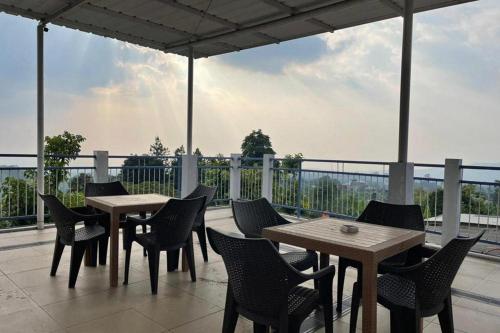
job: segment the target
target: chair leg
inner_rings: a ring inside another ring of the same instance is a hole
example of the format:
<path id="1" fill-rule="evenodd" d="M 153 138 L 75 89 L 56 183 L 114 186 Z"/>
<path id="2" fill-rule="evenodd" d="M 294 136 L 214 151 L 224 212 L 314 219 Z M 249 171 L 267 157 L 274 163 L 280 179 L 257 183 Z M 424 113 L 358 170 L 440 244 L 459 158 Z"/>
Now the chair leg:
<path id="1" fill-rule="evenodd" d="M 401 324 L 400 317 L 401 315 L 399 311 L 395 310 L 390 310 L 390 332 L 393 333 L 397 333 L 401 332 Z"/>
<path id="2" fill-rule="evenodd" d="M 267 333 L 268 331 L 268 327 L 265 325 L 259 324 L 255 322 L 253 324 L 253 329 L 254 333 Z"/>
<path id="3" fill-rule="evenodd" d="M 355 333 L 356 332 L 356 328 L 359 309 L 360 304 L 361 300 L 361 286 L 358 282 L 354 283 L 352 296 L 351 305 L 350 324 L 350 328 L 349 332 L 351 333 Z"/>
<path id="4" fill-rule="evenodd" d="M 178 269 L 178 264 L 180 252 L 180 250 L 174 250 L 172 251 L 167 251 L 167 271 L 170 272 L 174 271 Z"/>
<path id="5" fill-rule="evenodd" d="M 125 265 L 124 280 L 123 284 L 126 285 L 128 284 L 129 272 L 130 265 L 130 261 L 132 246 L 132 242 L 130 242 L 127 246 L 125 257 Z"/>
<path id="6" fill-rule="evenodd" d="M 99 265 L 106 265 L 107 260 L 107 256 L 108 246 L 109 237 L 108 235 L 104 235 L 98 242 L 99 250 L 98 248 L 99 254 Z"/>
<path id="7" fill-rule="evenodd" d="M 88 242 L 86 250 L 87 251 L 89 252 L 90 260 L 90 262 L 88 266 L 92 267 L 96 267 L 97 266 L 98 248 L 98 240 L 96 240 L 94 241 Z"/>
<path id="8" fill-rule="evenodd" d="M 56 237 L 56 239 L 54 249 L 53 259 L 51 269 L 50 276 L 55 276 L 57 271 L 60 260 L 64 249 L 65 245 L 60 242 L 59 237 Z"/>
<path id="9" fill-rule="evenodd" d="M 147 233 L 147 226 L 148 225 L 144 224 L 142 226 L 142 231 L 143 233 Z M 147 257 L 147 252 L 145 248 L 143 248 L 143 256 L 146 257 Z"/>
<path id="10" fill-rule="evenodd" d="M 184 248 L 186 252 L 186 255 L 190 273 L 192 282 L 196 282 L 196 273 L 194 255 L 194 251 L 193 247 L 192 236 L 189 237 L 188 243 Z"/>
<path id="11" fill-rule="evenodd" d="M 339 258 L 338 270 L 337 293 L 337 304 L 336 311 L 340 313 L 342 310 L 343 292 L 345 277 L 347 266 L 345 262 L 342 258 Z"/>
<path id="12" fill-rule="evenodd" d="M 333 299 L 332 295 L 333 275 L 329 276 L 331 277 L 326 276 L 322 278 L 319 282 L 319 289 L 321 301 L 323 308 L 325 333 L 333 333 Z M 298 323 L 298 328 L 300 328 L 300 323 Z"/>
<path id="13" fill-rule="evenodd" d="M 208 258 L 207 243 L 206 238 L 205 223 L 203 222 L 196 230 L 197 235 L 199 240 L 200 245 L 204 261 L 204 262 L 208 262 Z"/>
<path id="14" fill-rule="evenodd" d="M 316 260 L 313 264 L 312 269 L 313 267 L 313 272 L 319 271 L 318 270 L 318 263 Z M 314 289 L 317 290 L 319 289 L 319 281 L 315 279 L 314 282 Z"/>
<path id="15" fill-rule="evenodd" d="M 449 295 L 445 300 L 445 305 L 443 309 L 438 315 L 439 320 L 441 328 L 442 333 L 453 333 L 454 331 L 454 325 L 452 308 L 452 304 L 451 295 Z"/>
<path id="16" fill-rule="evenodd" d="M 159 250 L 151 248 L 147 249 L 148 253 L 149 268 L 150 272 L 150 276 L 151 288 L 152 294 L 157 294 L 158 285 L 159 261 L 160 254 Z"/>
<path id="17" fill-rule="evenodd" d="M 236 326 L 238 318 L 238 314 L 236 310 L 236 304 L 232 295 L 229 284 L 226 293 L 226 298 L 223 323 L 222 333 L 234 333 Z"/>
<path id="18" fill-rule="evenodd" d="M 72 247 L 71 253 L 70 270 L 70 276 L 68 286 L 70 288 L 74 288 L 76 283 L 77 278 L 82 261 L 85 252 L 86 246 L 86 244 L 75 243 Z"/>

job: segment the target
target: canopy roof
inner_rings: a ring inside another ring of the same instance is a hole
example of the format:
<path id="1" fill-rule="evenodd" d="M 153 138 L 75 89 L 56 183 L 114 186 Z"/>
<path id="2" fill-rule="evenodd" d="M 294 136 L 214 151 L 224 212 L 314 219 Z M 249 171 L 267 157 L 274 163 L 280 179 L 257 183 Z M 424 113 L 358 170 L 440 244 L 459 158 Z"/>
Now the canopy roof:
<path id="1" fill-rule="evenodd" d="M 187 56 L 191 45 L 196 58 L 222 54 L 350 27 L 400 16 L 404 0 L 93 0 L 89 1 L 77 0 L 0 0 L 0 11 L 43 21 L 160 50 Z M 415 13 L 476 0 L 415 0 Z"/>

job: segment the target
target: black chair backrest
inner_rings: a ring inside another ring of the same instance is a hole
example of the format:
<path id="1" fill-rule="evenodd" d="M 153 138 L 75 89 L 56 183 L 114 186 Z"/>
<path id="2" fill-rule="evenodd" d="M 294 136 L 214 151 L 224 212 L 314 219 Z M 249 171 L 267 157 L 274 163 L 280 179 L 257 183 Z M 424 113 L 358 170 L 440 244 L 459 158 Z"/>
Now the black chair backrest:
<path id="1" fill-rule="evenodd" d="M 77 215 L 63 204 L 58 198 L 53 195 L 43 195 L 39 193 L 40 196 L 50 211 L 51 217 L 55 224 L 57 230 L 57 234 L 62 242 L 67 245 L 71 245 L 73 243 L 75 234 L 75 223 L 80 221 Z"/>
<path id="2" fill-rule="evenodd" d="M 484 230 L 474 237 L 468 238 L 456 238 L 452 240 L 439 251 L 421 265 L 420 270 L 417 274 L 417 296 L 422 309 L 432 308 L 442 304 L 444 300 L 449 294 L 452 283 L 462 263 L 470 249 L 478 242 L 485 232 Z"/>
<path id="3" fill-rule="evenodd" d="M 291 288 L 301 282 L 297 275 L 281 257 L 272 243 L 266 239 L 253 239 L 230 237 L 211 228 L 207 228 L 208 239 L 212 247 L 223 259 L 227 271 L 230 290 L 238 305 L 248 311 L 268 316 L 278 316 L 279 312 L 288 301 L 288 295 Z"/>
<path id="4" fill-rule="evenodd" d="M 196 198 L 204 196 L 206 197 L 206 200 L 203 208 L 200 212 L 196 218 L 194 225 L 197 226 L 201 225 L 203 222 L 204 216 L 206 209 L 208 206 L 212 201 L 215 195 L 217 188 L 215 187 L 211 187 L 199 184 L 194 191 L 185 197 L 184 199 L 189 199 Z"/>
<path id="5" fill-rule="evenodd" d="M 232 204 L 233 216 L 238 228 L 246 237 L 255 238 L 260 237 L 263 228 L 275 226 L 290 223 L 277 212 L 273 208 L 266 198 L 260 198 L 260 199 L 249 201 L 233 201 Z"/>
<path id="6" fill-rule="evenodd" d="M 191 234 L 192 229 L 195 218 L 204 207 L 205 197 L 200 197 L 192 199 L 171 199 L 157 212 L 148 221 L 151 225 L 151 231 L 154 236 L 156 241 L 155 243 L 164 248 L 174 247 L 177 245 L 185 243 L 188 238 Z"/>
<path id="7" fill-rule="evenodd" d="M 420 205 L 399 205 L 380 202 L 372 200 L 368 204 L 366 208 L 358 218 L 357 221 L 387 226 L 396 227 L 421 231 L 425 231 L 425 224 Z"/>
<path id="8" fill-rule="evenodd" d="M 119 180 L 114 182 L 102 183 L 90 183 L 86 184 L 85 191 L 85 197 L 102 196 L 126 195 L 130 194 L 125 188 Z"/>

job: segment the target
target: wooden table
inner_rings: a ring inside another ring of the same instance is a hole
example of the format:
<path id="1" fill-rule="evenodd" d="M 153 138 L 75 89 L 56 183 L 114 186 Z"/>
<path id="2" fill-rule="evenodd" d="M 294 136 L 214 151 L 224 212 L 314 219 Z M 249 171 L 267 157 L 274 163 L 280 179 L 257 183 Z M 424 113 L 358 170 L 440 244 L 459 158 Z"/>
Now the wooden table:
<path id="1" fill-rule="evenodd" d="M 104 196 L 92 197 L 86 197 L 85 204 L 110 214 L 110 286 L 115 288 L 118 284 L 118 272 L 119 250 L 119 229 L 120 215 L 130 213 L 157 211 L 171 198 L 169 197 L 157 194 L 141 194 L 137 195 Z"/>
<path id="2" fill-rule="evenodd" d="M 376 333 L 377 325 L 377 271 L 378 263 L 387 258 L 402 252 L 425 242 L 425 232 L 374 225 L 365 223 L 354 222 L 330 218 L 325 218 L 309 221 L 293 223 L 288 225 L 267 228 L 263 230 L 263 236 L 273 241 L 285 243 L 320 252 L 320 259 L 322 267 L 328 265 L 330 255 L 335 255 L 362 262 L 362 290 L 363 332 Z M 359 232 L 355 234 L 347 234 L 340 231 L 342 224 L 352 224 L 358 226 Z"/>

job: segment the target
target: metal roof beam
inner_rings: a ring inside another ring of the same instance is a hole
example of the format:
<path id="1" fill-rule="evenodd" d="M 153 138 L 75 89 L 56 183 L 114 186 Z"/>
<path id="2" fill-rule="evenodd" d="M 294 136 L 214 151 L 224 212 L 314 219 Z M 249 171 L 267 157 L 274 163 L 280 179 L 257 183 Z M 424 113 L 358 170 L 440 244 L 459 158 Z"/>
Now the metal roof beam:
<path id="1" fill-rule="evenodd" d="M 396 3 L 392 0 L 379 0 L 380 2 L 390 8 L 394 11 L 400 16 L 403 16 L 403 9 L 400 5 Z"/>
<path id="2" fill-rule="evenodd" d="M 154 29 L 159 29 L 171 33 L 177 34 L 188 38 L 195 37 L 199 37 L 199 36 L 191 34 L 188 32 L 184 31 L 174 28 L 158 23 L 145 19 L 140 18 L 136 16 L 132 16 L 122 12 L 115 11 L 105 7 L 96 6 L 92 4 L 88 3 L 81 7 L 81 8 L 97 13 L 101 13 L 108 16 L 129 21 L 130 22 L 141 25 L 150 27 Z"/>
<path id="3" fill-rule="evenodd" d="M 284 4 L 279 1 L 275 0 L 258 0 L 269 5 L 283 12 L 285 12 L 289 14 L 292 14 L 296 12 L 297 10 L 294 8 Z"/>
<path id="4" fill-rule="evenodd" d="M 323 29 L 330 32 L 334 32 L 335 28 L 333 26 L 326 23 L 322 21 L 315 18 L 309 18 L 311 19 L 307 19 L 306 22 L 310 23 L 322 28 Z"/>
<path id="5" fill-rule="evenodd" d="M 257 37 L 262 39 L 267 40 L 274 43 L 280 43 L 281 41 L 281 39 L 276 38 L 267 34 L 260 32 L 254 32 L 253 35 Z"/>
<path id="6" fill-rule="evenodd" d="M 156 0 L 156 1 L 167 5 L 172 7 L 189 13 L 203 18 L 204 19 L 223 25 L 229 28 L 236 29 L 240 28 L 238 24 L 225 19 L 202 10 L 180 3 L 175 0 Z"/>
<path id="7" fill-rule="evenodd" d="M 365 0 L 351 0 L 317 7 L 313 9 L 301 11 L 283 18 L 279 18 L 263 23 L 243 27 L 237 31 L 218 34 L 211 37 L 199 39 L 195 41 L 176 44 L 171 44 L 167 46 L 167 52 L 177 52 L 190 46 L 194 46 L 207 43 L 212 43 L 223 40 L 224 38 L 236 36 L 240 34 L 247 34 L 281 25 L 292 23 L 296 21 L 304 21 L 313 18 L 317 15 L 325 14 L 325 13 L 336 10 L 341 10 L 361 4 L 365 3 Z"/>
<path id="8" fill-rule="evenodd" d="M 67 5 L 61 8 L 55 12 L 51 14 L 45 16 L 40 20 L 45 24 L 49 23 L 53 20 L 66 13 L 79 6 L 88 0 L 74 0 L 76 1 L 72 1 Z"/>

